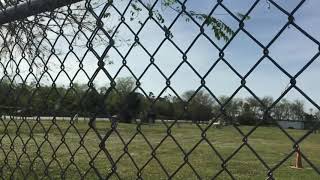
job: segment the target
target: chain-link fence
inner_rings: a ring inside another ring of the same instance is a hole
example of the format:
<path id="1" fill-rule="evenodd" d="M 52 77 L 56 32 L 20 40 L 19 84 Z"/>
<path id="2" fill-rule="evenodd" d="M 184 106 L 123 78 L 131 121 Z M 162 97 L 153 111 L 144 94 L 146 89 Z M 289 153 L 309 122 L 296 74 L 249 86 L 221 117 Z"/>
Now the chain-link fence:
<path id="1" fill-rule="evenodd" d="M 319 67 L 320 44 L 317 35 L 309 32 L 318 28 L 316 15 L 311 13 L 312 27 L 308 28 L 297 23 L 296 18 L 307 3 L 310 7 L 313 1 L 304 0 L 293 2 L 286 2 L 271 0 L 241 2 L 237 5 L 231 0 L 203 1 L 160 0 L 0 0 L 0 29 L 0 177 L 4 179 L 195 179 L 320 179 L 320 138 L 318 134 L 320 110 L 317 100 L 319 95 L 311 96 L 308 90 L 317 91 L 317 71 L 306 78 L 300 79 L 310 69 Z M 291 38 L 304 38 L 298 49 L 289 53 L 282 49 L 298 42 L 292 39 L 285 44 L 276 45 L 288 31 L 296 32 Z M 273 56 L 275 51 L 285 56 L 293 55 L 304 60 L 288 62 L 297 69 L 295 70 L 282 63 L 284 59 Z M 254 86 L 259 86 L 270 91 L 280 89 L 279 93 L 272 92 L 270 97 L 265 97 Z M 258 77 L 258 84 L 249 84 L 251 77 Z M 237 57 L 239 66 L 231 60 L 234 53 Z M 255 30 L 254 26 L 263 26 L 267 31 Z M 246 62 L 247 54 L 251 54 L 252 64 Z M 259 24 L 249 24 L 260 16 Z M 279 19 L 280 25 L 269 31 Z M 256 71 L 265 73 L 263 77 L 257 75 Z M 273 20 L 268 25 L 267 16 Z M 280 80 L 281 84 L 269 84 Z M 268 14 L 258 14 L 267 10 Z M 262 34 L 271 38 L 261 38 Z M 299 96 L 303 101 L 294 99 Z M 316 9 L 316 0 L 312 6 Z M 304 11 L 313 12 L 312 8 Z M 297 93 L 290 98 L 292 92 Z M 267 82 L 268 76 L 273 77 Z M 269 66 L 262 65 L 269 62 Z"/>

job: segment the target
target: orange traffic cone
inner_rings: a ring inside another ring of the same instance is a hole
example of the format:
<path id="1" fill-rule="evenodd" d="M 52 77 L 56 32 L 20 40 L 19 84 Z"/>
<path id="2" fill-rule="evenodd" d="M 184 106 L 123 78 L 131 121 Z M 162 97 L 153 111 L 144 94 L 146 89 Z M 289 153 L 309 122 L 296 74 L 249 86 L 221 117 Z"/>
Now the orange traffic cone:
<path id="1" fill-rule="evenodd" d="M 299 146 L 296 151 L 296 154 L 295 165 L 290 167 L 297 169 L 302 169 L 303 168 L 302 163 L 301 154 Z"/>

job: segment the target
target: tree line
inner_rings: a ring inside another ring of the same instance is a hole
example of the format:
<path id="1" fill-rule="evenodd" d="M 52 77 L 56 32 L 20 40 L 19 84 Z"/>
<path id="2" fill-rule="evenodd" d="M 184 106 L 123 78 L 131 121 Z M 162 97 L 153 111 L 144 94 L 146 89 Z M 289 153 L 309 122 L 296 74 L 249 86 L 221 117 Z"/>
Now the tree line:
<path id="1" fill-rule="evenodd" d="M 135 81 L 131 78 L 125 77 L 116 79 L 115 88 L 105 87 L 97 87 L 74 83 L 70 87 L 58 86 L 54 85 L 48 86 L 40 85 L 36 83 L 30 83 L 16 84 L 4 79 L 0 82 L 0 114 L 13 114 L 29 116 L 39 115 L 44 116 L 73 116 L 77 113 L 79 116 L 118 117 L 120 121 L 129 123 L 136 119 L 141 119 L 142 121 L 153 122 L 155 118 L 162 119 L 178 119 L 189 120 L 195 122 L 200 122 L 212 120 L 219 120 L 225 123 L 235 122 L 245 125 L 253 125 L 262 119 L 264 124 L 272 124 L 274 120 L 317 121 L 320 117 L 320 112 L 311 109 L 307 112 L 303 101 L 298 100 L 290 101 L 286 99 L 282 99 L 279 103 L 267 112 L 265 107 L 269 107 L 274 101 L 272 97 L 262 97 L 260 102 L 256 99 L 252 97 L 244 98 L 230 98 L 226 96 L 221 96 L 215 99 L 209 93 L 202 90 L 196 92 L 191 90 L 185 92 L 178 96 L 168 94 L 161 97 L 156 97 L 151 91 L 146 95 L 135 91 Z M 223 108 L 220 105 L 225 104 Z"/>

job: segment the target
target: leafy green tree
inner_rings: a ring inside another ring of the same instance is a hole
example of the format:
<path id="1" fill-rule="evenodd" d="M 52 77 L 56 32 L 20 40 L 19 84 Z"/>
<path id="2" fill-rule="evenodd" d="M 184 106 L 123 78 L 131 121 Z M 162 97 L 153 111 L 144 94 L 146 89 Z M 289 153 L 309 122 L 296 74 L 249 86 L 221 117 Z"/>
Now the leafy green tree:
<path id="1" fill-rule="evenodd" d="M 110 114 L 112 116 L 118 114 L 120 111 L 121 103 L 121 99 L 119 94 L 114 91 L 110 91 L 112 92 L 108 93 L 106 97 L 104 102 L 106 106 L 106 110 L 107 114 Z"/>
<path id="2" fill-rule="evenodd" d="M 305 118 L 304 103 L 300 100 L 294 100 L 291 104 L 291 111 L 290 116 L 292 120 L 298 120 L 303 121 Z"/>
<path id="3" fill-rule="evenodd" d="M 11 96 L 8 96 L 8 95 L 10 92 L 10 82 L 8 78 L 4 78 L 4 80 L 3 78 L 0 84 L 0 102 L 2 106 L 10 106 L 10 104 L 13 104 L 13 100 Z"/>
<path id="4" fill-rule="evenodd" d="M 290 119 L 290 107 L 291 109 L 290 102 L 286 99 L 282 99 L 273 109 L 274 115 L 276 120 L 286 120 Z"/>
<path id="5" fill-rule="evenodd" d="M 186 119 L 185 106 L 185 102 L 177 97 L 175 95 L 173 98 L 172 96 L 172 100 L 171 103 L 172 101 L 173 111 L 173 118 L 171 118 L 177 120 L 182 119 Z"/>
<path id="6" fill-rule="evenodd" d="M 251 112 L 252 112 L 255 117 L 258 117 L 261 111 L 261 106 L 260 102 L 255 98 L 253 97 L 249 97 L 244 100 L 247 102 L 247 103 L 249 107 Z"/>
<path id="7" fill-rule="evenodd" d="M 160 97 L 155 104 L 155 111 L 157 115 L 163 118 L 169 119 L 173 119 L 171 118 L 174 117 L 174 110 L 173 103 L 167 98 L 169 97 Z"/>
<path id="8" fill-rule="evenodd" d="M 222 116 L 222 121 L 227 124 L 233 123 L 235 123 L 231 121 L 236 121 L 236 117 L 241 113 L 241 107 L 243 103 L 243 101 L 242 100 L 238 98 L 234 98 L 229 101 L 228 102 L 229 98 L 228 96 L 221 96 L 220 95 L 219 100 L 224 106 L 224 112 Z M 223 108 L 219 105 L 217 106 L 215 106 L 214 111 L 215 115 L 216 113 L 217 115 L 222 113 L 221 108 Z"/>
<path id="9" fill-rule="evenodd" d="M 320 110 L 316 112 L 315 115 L 319 122 L 320 120 Z"/>
<path id="10" fill-rule="evenodd" d="M 187 110 L 188 116 L 193 122 L 206 121 L 210 120 L 213 117 L 212 110 L 215 102 L 209 93 L 203 92 L 205 91 L 199 90 L 195 95 L 195 91 L 188 91 L 184 93 L 183 93 L 182 97 L 187 103 L 188 101 L 188 108 Z"/>
<path id="11" fill-rule="evenodd" d="M 273 102 L 273 98 L 271 97 L 266 97 L 260 98 L 260 101 L 253 97 L 247 97 L 249 98 L 245 98 L 242 108 L 241 113 L 239 116 L 239 122 L 240 124 L 253 125 L 264 118 L 267 108 L 270 107 Z M 270 122 L 266 120 L 271 120 L 268 118 L 262 123 L 270 123 Z M 273 114 L 269 112 L 269 115 Z"/>
<path id="12" fill-rule="evenodd" d="M 246 102 L 245 102 L 242 107 L 242 109 L 241 113 L 237 118 L 237 119 L 239 123 L 239 124 L 244 125 L 253 125 L 257 122 L 257 118 L 256 114 L 253 109 L 250 103 Z"/>
<path id="13" fill-rule="evenodd" d="M 117 79 L 116 84 L 115 90 L 111 95 L 109 99 L 113 101 L 110 102 L 111 107 L 115 107 L 116 111 L 118 111 L 120 121 L 127 123 L 130 123 L 133 119 L 138 117 L 143 110 L 144 104 L 144 97 L 142 94 L 135 92 L 134 91 L 135 86 L 135 82 L 133 78 L 129 77 L 121 77 Z"/>
<path id="14" fill-rule="evenodd" d="M 90 114 L 94 114 L 100 116 L 104 115 L 104 100 L 102 96 L 96 89 L 97 88 L 90 88 L 83 94 L 85 95 L 81 98 L 81 102 L 84 112 L 85 113 Z"/>
<path id="15" fill-rule="evenodd" d="M 125 97 L 128 95 L 134 90 L 135 86 L 135 82 L 133 78 L 131 77 L 119 77 L 116 81 L 116 89 L 118 92 L 120 96 Z"/>
<path id="16" fill-rule="evenodd" d="M 142 107 L 143 95 L 139 93 L 133 92 L 129 94 L 128 94 L 124 100 L 121 104 L 119 116 L 121 122 L 127 123 L 131 123 L 133 119 L 138 117 L 139 114 L 143 111 Z"/>

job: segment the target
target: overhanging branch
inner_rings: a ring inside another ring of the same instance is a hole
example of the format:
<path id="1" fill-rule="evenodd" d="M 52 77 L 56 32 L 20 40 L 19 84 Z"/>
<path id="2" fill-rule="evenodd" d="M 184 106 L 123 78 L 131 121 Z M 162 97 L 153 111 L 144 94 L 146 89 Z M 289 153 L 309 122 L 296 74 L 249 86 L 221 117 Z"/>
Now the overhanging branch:
<path id="1" fill-rule="evenodd" d="M 16 5 L 8 7 L 8 8 L 0 10 L 0 25 L 11 22 L 16 20 L 20 20 L 26 18 L 30 16 L 49 11 L 52 11 L 57 8 L 61 7 L 78 2 L 83 1 L 81 0 L 27 0 L 26 2 L 20 3 Z"/>

